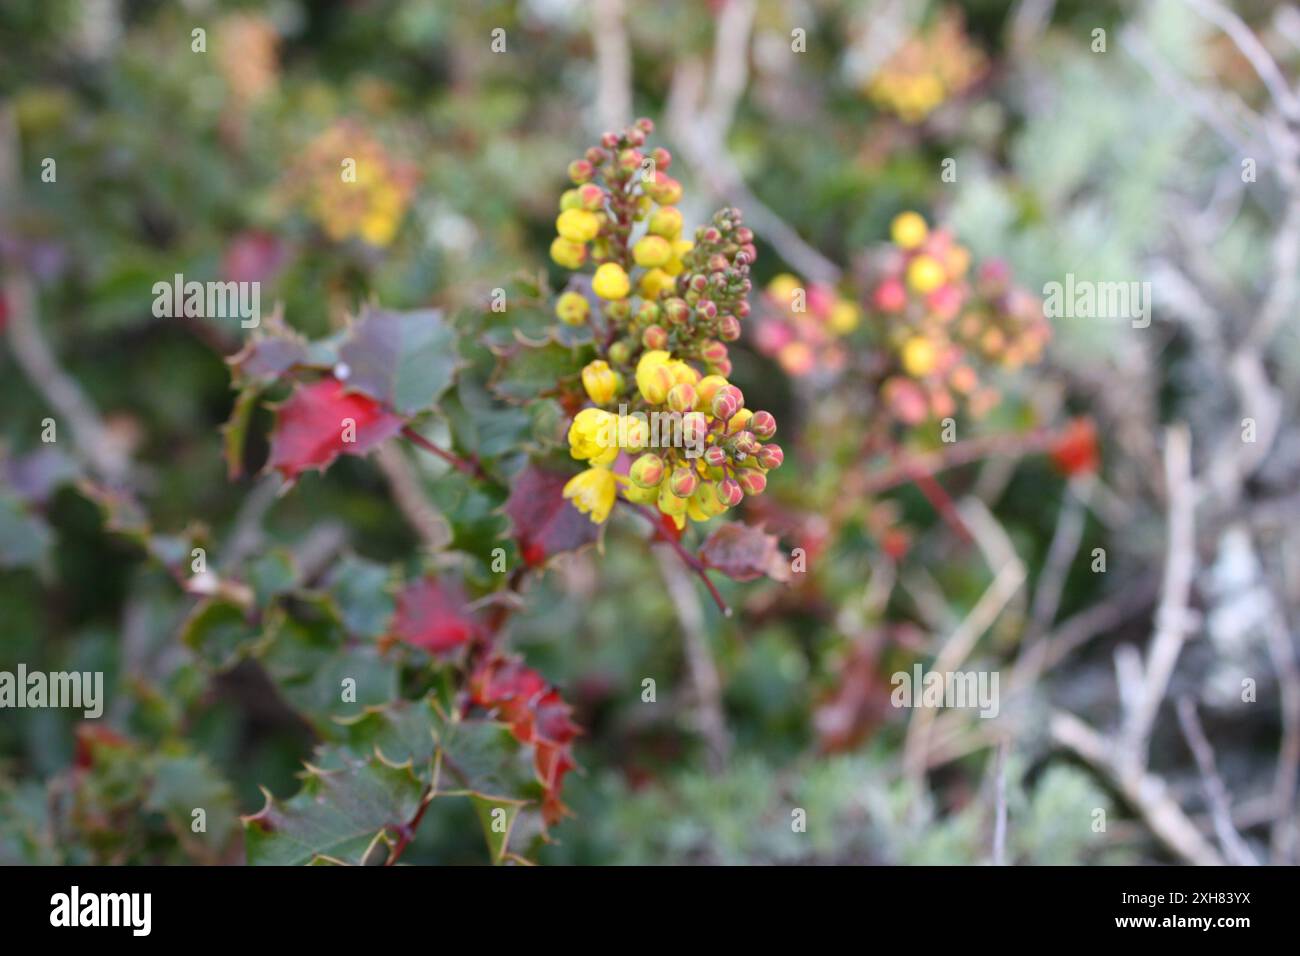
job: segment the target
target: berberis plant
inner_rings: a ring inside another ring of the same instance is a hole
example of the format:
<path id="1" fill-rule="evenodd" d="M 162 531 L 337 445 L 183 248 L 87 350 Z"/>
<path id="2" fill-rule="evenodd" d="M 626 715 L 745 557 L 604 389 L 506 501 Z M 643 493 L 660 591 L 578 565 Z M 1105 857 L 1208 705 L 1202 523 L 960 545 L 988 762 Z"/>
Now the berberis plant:
<path id="1" fill-rule="evenodd" d="M 561 798 L 564 776 L 575 767 L 570 744 L 580 732 L 558 690 L 504 646 L 503 627 L 527 582 L 558 554 L 597 544 L 617 502 L 649 523 L 653 538 L 670 545 L 727 611 L 709 569 L 743 580 L 784 573 L 774 537 L 741 523 L 720 521 L 695 549 L 684 536 L 687 520 L 705 525 L 765 488 L 767 472 L 783 463 L 772 414 L 745 408 L 745 394 L 731 382 L 726 342 L 738 339 L 748 306 L 754 238 L 735 209 L 723 209 L 686 240 L 668 151 L 644 148 L 653 124 L 644 118 L 620 133 L 609 133 L 568 168 L 574 187 L 562 196 L 551 257 L 575 274 L 555 301 L 539 282 L 520 281 L 513 296 L 496 289 L 488 307 L 449 318 L 437 310 L 398 312 L 368 304 L 342 333 L 308 342 L 276 317 L 229 361 L 239 397 L 225 435 L 232 474 L 239 474 L 253 409 L 269 390 L 289 391 L 275 407 L 267 467 L 283 475 L 286 491 L 308 469 L 326 469 L 341 455 L 362 455 L 397 435 L 448 462 L 488 501 L 503 499 L 514 539 L 482 555 L 440 546 L 427 574 L 399 584 L 391 616 L 383 612 L 383 571 L 340 568 L 326 590 L 303 589 L 285 568 L 267 567 L 246 585 L 217 581 L 186 627 L 187 642 L 216 670 L 228 670 L 244 659 L 256 659 L 321 738 L 297 794 L 244 819 L 251 863 L 396 862 L 429 812 L 458 800 L 473 804 L 494 861 L 526 861 L 566 809 Z"/>

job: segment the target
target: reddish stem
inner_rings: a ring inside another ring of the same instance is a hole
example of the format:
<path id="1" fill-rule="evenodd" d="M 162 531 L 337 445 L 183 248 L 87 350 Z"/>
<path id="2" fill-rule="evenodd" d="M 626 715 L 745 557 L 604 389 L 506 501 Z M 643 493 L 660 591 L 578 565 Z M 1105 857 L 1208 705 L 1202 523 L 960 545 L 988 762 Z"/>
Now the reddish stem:
<path id="1" fill-rule="evenodd" d="M 452 465 L 463 473 L 480 479 L 487 480 L 488 476 L 475 456 L 467 460 L 441 448 L 433 443 L 417 432 L 410 426 L 405 426 L 401 433 L 408 440 Z"/>
<path id="2" fill-rule="evenodd" d="M 716 604 L 724 615 L 729 617 L 733 613 L 707 574 L 707 568 L 698 557 L 690 552 L 674 537 L 670 535 L 650 510 L 638 504 L 619 498 L 621 503 L 639 514 L 649 522 L 654 532 L 653 540 L 660 540 L 670 545 L 684 563 L 702 580 Z"/>
<path id="3" fill-rule="evenodd" d="M 911 468 L 912 480 L 934 508 L 965 542 L 969 543 L 973 541 L 973 536 L 952 499 L 933 475 L 918 468 Z"/>

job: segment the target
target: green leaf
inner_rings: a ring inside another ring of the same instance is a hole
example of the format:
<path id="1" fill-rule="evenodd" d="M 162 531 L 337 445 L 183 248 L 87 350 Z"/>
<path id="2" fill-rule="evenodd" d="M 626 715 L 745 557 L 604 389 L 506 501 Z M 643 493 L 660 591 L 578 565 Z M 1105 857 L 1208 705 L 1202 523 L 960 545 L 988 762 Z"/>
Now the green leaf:
<path id="1" fill-rule="evenodd" d="M 377 639 L 386 632 L 394 609 L 394 601 L 392 589 L 393 577 L 391 568 L 348 553 L 337 563 L 331 574 L 328 589 L 340 610 L 345 627 L 352 635 L 367 639 Z"/>
<path id="2" fill-rule="evenodd" d="M 220 670 L 227 669 L 251 652 L 259 638 L 259 630 L 249 619 L 245 611 L 235 603 L 222 599 L 212 599 L 199 603 L 182 627 L 181 640 L 211 666 Z"/>
<path id="3" fill-rule="evenodd" d="M 349 369 L 346 380 L 350 389 L 362 392 L 404 415 L 411 416 L 430 408 L 451 385 L 461 362 L 456 347 L 457 332 L 445 320 L 440 309 L 397 312 L 366 306 L 340 350 L 340 359 Z"/>
<path id="4" fill-rule="evenodd" d="M 409 766 L 392 766 L 375 757 L 365 760 L 344 758 L 332 769 L 308 766 L 302 789 L 292 798 L 281 803 L 268 793 L 265 807 L 255 815 L 244 818 L 248 859 L 254 865 L 299 865 L 329 863 L 360 865 L 386 862 L 397 839 L 399 829 L 410 822 L 419 808 L 424 787 Z"/>
<path id="5" fill-rule="evenodd" d="M 573 376 L 582 368 L 572 349 L 551 341 L 540 344 L 527 343 L 516 337 L 515 341 L 506 346 L 494 349 L 498 363 L 489 385 L 494 394 L 507 401 L 521 403 L 533 400 L 556 389 L 561 379 Z"/>
<path id="6" fill-rule="evenodd" d="M 248 386 L 239 392 L 233 405 L 229 419 L 220 429 L 222 435 L 224 455 L 227 463 L 227 475 L 229 480 L 234 481 L 244 474 L 244 455 L 249 427 L 260 395 L 260 389 Z"/>

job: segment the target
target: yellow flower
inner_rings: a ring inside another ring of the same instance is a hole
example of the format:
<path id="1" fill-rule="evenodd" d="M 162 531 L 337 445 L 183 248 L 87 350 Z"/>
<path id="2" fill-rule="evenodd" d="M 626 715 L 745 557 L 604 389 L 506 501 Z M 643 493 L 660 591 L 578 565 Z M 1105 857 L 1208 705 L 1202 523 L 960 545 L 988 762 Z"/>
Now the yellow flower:
<path id="1" fill-rule="evenodd" d="M 831 311 L 829 319 L 831 328 L 836 334 L 844 335 L 853 331 L 859 325 L 859 311 L 855 303 L 843 299 L 836 302 Z"/>
<path id="2" fill-rule="evenodd" d="M 550 256 L 559 265 L 571 270 L 575 270 L 581 267 L 586 258 L 587 250 L 583 243 L 570 240 L 563 237 L 557 237 L 550 246 Z"/>
<path id="3" fill-rule="evenodd" d="M 636 384 L 643 398 L 652 405 L 660 405 L 665 401 L 667 393 L 676 382 L 669 364 L 672 360 L 669 352 L 662 350 L 651 350 L 644 353 L 638 363 L 636 371 Z"/>
<path id="4" fill-rule="evenodd" d="M 673 378 L 674 384 L 688 384 L 693 386 L 699 382 L 701 375 L 696 369 L 683 360 L 672 360 L 665 364 Z"/>
<path id="5" fill-rule="evenodd" d="M 566 324 L 574 326 L 581 326 L 587 321 L 589 310 L 589 303 L 583 295 L 574 291 L 568 291 L 558 297 L 555 309 L 556 316 Z"/>
<path id="6" fill-rule="evenodd" d="M 658 299 L 661 292 L 665 290 L 671 290 L 674 286 L 674 278 L 661 268 L 651 268 L 643 276 L 639 285 L 639 290 L 643 298 L 652 302 Z"/>
<path id="7" fill-rule="evenodd" d="M 934 346 L 926 337 L 916 336 L 906 340 L 901 350 L 901 362 L 908 374 L 915 378 L 925 377 L 935 366 L 937 356 Z"/>
<path id="8" fill-rule="evenodd" d="M 589 242 L 594 239 L 599 231 L 599 220 L 595 213 L 579 208 L 571 208 L 561 212 L 556 221 L 556 229 L 560 236 L 568 240 L 581 243 Z"/>
<path id="9" fill-rule="evenodd" d="M 581 460 L 590 460 L 593 465 L 604 465 L 612 462 L 618 457 L 617 426 L 617 417 L 608 412 L 594 408 L 586 408 L 576 415 L 568 433 L 571 457 Z"/>
<path id="10" fill-rule="evenodd" d="M 788 273 L 782 273 L 773 278 L 768 284 L 766 291 L 775 301 L 786 307 L 790 306 L 795 291 L 802 286 L 800 280 L 795 276 Z"/>
<path id="11" fill-rule="evenodd" d="M 576 508 L 584 514 L 588 514 L 593 523 L 600 524 L 606 521 L 616 499 L 618 484 L 617 477 L 606 467 L 591 467 L 569 479 L 563 490 L 563 497 L 571 500 Z"/>
<path id="12" fill-rule="evenodd" d="M 655 211 L 651 217 L 648 226 L 649 233 L 670 240 L 674 240 L 680 235 L 683 224 L 683 218 L 679 210 L 670 206 L 665 206 Z"/>
<path id="13" fill-rule="evenodd" d="M 920 255 L 911 261 L 907 269 L 907 282 L 917 293 L 926 294 L 943 285 L 947 277 L 943 268 L 937 260 L 927 255 Z"/>
<path id="14" fill-rule="evenodd" d="M 633 247 L 633 256 L 637 265 L 647 268 L 654 268 L 666 265 L 673 256 L 673 249 L 668 240 L 658 235 L 647 235 L 640 239 Z"/>
<path id="15" fill-rule="evenodd" d="M 896 245 L 903 249 L 908 250 L 917 248 L 924 242 L 928 235 L 928 230 L 925 219 L 915 212 L 909 211 L 900 214 L 893 219 L 890 228 L 891 237 Z"/>
<path id="16" fill-rule="evenodd" d="M 672 242 L 672 257 L 663 268 L 670 276 L 675 277 L 684 271 L 683 257 L 693 249 L 694 243 L 689 240 L 678 239 Z"/>
<path id="17" fill-rule="evenodd" d="M 609 262 L 600 265 L 593 277 L 592 284 L 593 291 L 602 298 L 613 300 L 624 299 L 630 292 L 630 281 L 624 269 L 616 263 Z"/>
<path id="18" fill-rule="evenodd" d="M 725 377 L 716 374 L 704 376 L 696 385 L 697 402 L 696 409 L 707 413 L 710 409 L 713 398 L 718 390 L 729 384 Z"/>
<path id="19" fill-rule="evenodd" d="M 592 401 L 598 404 L 609 403 L 619 390 L 620 383 L 618 374 L 612 370 L 604 360 L 594 360 L 582 369 L 581 377 L 585 390 Z"/>

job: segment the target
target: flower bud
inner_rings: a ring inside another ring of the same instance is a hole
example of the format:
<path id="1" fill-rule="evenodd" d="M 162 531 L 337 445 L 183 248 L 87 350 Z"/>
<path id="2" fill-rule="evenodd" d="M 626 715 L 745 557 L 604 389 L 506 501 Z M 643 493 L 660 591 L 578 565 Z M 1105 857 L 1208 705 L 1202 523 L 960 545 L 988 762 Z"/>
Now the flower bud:
<path id="1" fill-rule="evenodd" d="M 711 410 L 714 417 L 729 422 L 744 407 L 744 396 L 740 389 L 733 385 L 726 385 L 715 393 L 711 406 Z"/>
<path id="2" fill-rule="evenodd" d="M 734 313 L 739 319 L 743 319 L 749 316 L 751 311 L 751 306 L 747 300 L 742 299 L 734 305 Z"/>
<path id="3" fill-rule="evenodd" d="M 565 209 L 556 219 L 556 229 L 560 236 L 568 240 L 581 243 L 593 240 L 599 231 L 600 222 L 594 213 L 585 209 Z"/>
<path id="4" fill-rule="evenodd" d="M 633 463 L 629 471 L 629 476 L 633 483 L 642 488 L 647 489 L 657 487 L 663 479 L 665 471 L 664 461 L 657 455 L 652 453 L 647 453 L 638 457 Z"/>
<path id="5" fill-rule="evenodd" d="M 667 264 L 672 256 L 671 245 L 667 239 L 658 235 L 646 235 L 635 244 L 632 251 L 636 264 L 645 268 L 654 268 Z"/>
<path id="6" fill-rule="evenodd" d="M 607 153 L 599 147 L 592 147 L 588 149 L 585 155 L 586 160 L 594 167 L 602 164 L 609 158 Z"/>
<path id="7" fill-rule="evenodd" d="M 670 168 L 672 163 L 673 158 L 669 150 L 663 147 L 656 147 L 653 151 L 652 155 L 657 169 L 666 170 Z"/>
<path id="8" fill-rule="evenodd" d="M 631 148 L 622 150 L 618 155 L 618 168 L 625 173 L 631 173 L 636 171 L 640 168 L 643 161 L 643 157 L 639 150 Z"/>
<path id="9" fill-rule="evenodd" d="M 605 404 L 612 400 L 620 389 L 619 377 L 604 360 L 594 360 L 582 369 L 581 378 L 585 389 L 591 400 L 597 404 Z"/>
<path id="10" fill-rule="evenodd" d="M 728 357 L 713 363 L 711 370 L 721 376 L 730 376 L 733 370 L 731 361 Z"/>
<path id="11" fill-rule="evenodd" d="M 711 321 L 717 317 L 718 311 L 716 304 L 710 300 L 700 300 L 696 306 L 696 312 L 706 320 Z"/>
<path id="12" fill-rule="evenodd" d="M 900 357 L 903 367 L 908 374 L 915 378 L 922 378 L 929 374 L 935 367 L 938 359 L 937 352 L 931 341 L 923 336 L 914 336 L 904 343 L 900 352 Z"/>
<path id="13" fill-rule="evenodd" d="M 672 472 L 669 483 L 670 488 L 673 494 L 681 498 L 689 498 L 696 489 L 698 482 L 698 477 L 694 471 L 684 467 L 679 467 Z"/>
<path id="14" fill-rule="evenodd" d="M 715 340 L 704 340 L 699 347 L 699 354 L 701 359 L 708 363 L 712 363 L 726 358 L 728 354 L 728 348 L 722 343 Z"/>
<path id="15" fill-rule="evenodd" d="M 617 148 L 621 139 L 617 133 L 610 131 L 605 131 L 601 137 L 601 145 L 610 150 Z"/>
<path id="16" fill-rule="evenodd" d="M 669 323 L 676 325 L 684 324 L 690 316 L 690 308 L 684 300 L 680 298 L 673 297 L 664 301 L 662 305 L 664 316 Z"/>
<path id="17" fill-rule="evenodd" d="M 743 489 L 737 481 L 731 478 L 725 478 L 717 484 L 717 496 L 720 502 L 727 507 L 732 507 L 740 503 L 744 496 Z"/>
<path id="18" fill-rule="evenodd" d="M 705 228 L 702 232 L 700 238 L 703 243 L 710 244 L 716 244 L 720 242 L 722 237 L 721 232 L 715 227 L 711 226 Z"/>
<path id="19" fill-rule="evenodd" d="M 763 446 L 757 454 L 756 459 L 760 467 L 767 469 L 771 469 L 780 467 L 784 459 L 783 450 L 779 445 L 772 443 Z"/>
<path id="20" fill-rule="evenodd" d="M 631 345 L 625 340 L 619 340 L 610 345 L 608 352 L 609 358 L 615 365 L 626 365 L 630 358 Z"/>
<path id="21" fill-rule="evenodd" d="M 691 276 L 688 282 L 688 286 L 689 290 L 698 294 L 702 294 L 706 292 L 708 287 L 708 281 L 706 276 L 701 274 L 696 274 Z"/>
<path id="22" fill-rule="evenodd" d="M 751 456 L 756 454 L 760 446 L 757 440 L 752 432 L 747 430 L 741 430 L 734 435 L 733 444 L 737 452 L 746 456 Z"/>
<path id="23" fill-rule="evenodd" d="M 631 145 L 639 147 L 645 143 L 645 132 L 634 126 L 627 129 L 625 133 L 625 138 Z"/>
<path id="24" fill-rule="evenodd" d="M 716 516 L 725 511 L 725 507 L 718 497 L 716 483 L 708 481 L 700 481 L 691 497 L 691 501 L 706 518 Z"/>
<path id="25" fill-rule="evenodd" d="M 651 325 L 642 333 L 642 343 L 646 349 L 653 350 L 662 350 L 666 348 L 668 343 L 668 333 L 664 328 L 658 325 Z"/>
<path id="26" fill-rule="evenodd" d="M 662 268 L 650 268 L 642 277 L 638 287 L 643 298 L 649 302 L 653 302 L 666 292 L 670 292 L 674 289 L 675 283 L 674 279 Z"/>
<path id="27" fill-rule="evenodd" d="M 583 295 L 575 291 L 567 291 L 560 295 L 557 300 L 555 310 L 556 315 L 563 323 L 573 326 L 580 326 L 586 323 L 589 313 L 589 303 Z"/>
<path id="28" fill-rule="evenodd" d="M 887 313 L 895 313 L 903 310 L 907 303 L 907 295 L 903 284 L 896 278 L 888 278 L 878 286 L 873 295 L 873 302 L 876 308 Z"/>
<path id="29" fill-rule="evenodd" d="M 726 434 L 733 435 L 746 428 L 754 414 L 748 409 L 741 409 L 727 421 Z"/>
<path id="30" fill-rule="evenodd" d="M 593 163 L 585 159 L 579 159 L 570 163 L 568 167 L 568 174 L 570 179 L 576 184 L 581 184 L 589 182 L 594 173 Z"/>
<path id="31" fill-rule="evenodd" d="M 561 195 L 559 207 L 561 211 L 581 208 L 581 197 L 578 189 L 570 189 L 563 192 Z"/>
<path id="32" fill-rule="evenodd" d="M 720 389 L 728 385 L 727 380 L 720 375 L 707 375 L 696 384 L 697 396 L 697 406 L 701 411 L 710 408 L 714 397 Z"/>
<path id="33" fill-rule="evenodd" d="M 917 213 L 909 211 L 901 213 L 892 220 L 890 228 L 891 239 L 899 247 L 905 250 L 917 249 L 927 238 L 928 230 L 925 220 Z"/>
<path id="34" fill-rule="evenodd" d="M 563 237 L 556 237 L 550 247 L 550 256 L 558 265 L 571 270 L 575 270 L 581 267 L 587 256 L 586 246 L 580 242 L 570 240 Z"/>
<path id="35" fill-rule="evenodd" d="M 705 452 L 703 456 L 705 463 L 711 467 L 718 468 L 722 467 L 727 463 L 728 457 L 726 450 L 720 445 L 711 445 Z"/>
<path id="36" fill-rule="evenodd" d="M 915 257 L 908 265 L 906 273 L 908 285 L 915 291 L 924 295 L 936 289 L 946 281 L 946 273 L 941 264 L 931 256 L 922 254 Z"/>
<path id="37" fill-rule="evenodd" d="M 719 333 L 722 339 L 726 341 L 735 341 L 739 339 L 741 335 L 741 328 L 740 321 L 734 315 L 728 314 L 722 316 L 719 321 Z"/>
<path id="38" fill-rule="evenodd" d="M 671 242 L 679 236 L 683 226 L 683 217 L 679 210 L 669 205 L 658 209 L 651 215 L 648 225 L 648 232 L 652 235 L 661 237 Z"/>
<path id="39" fill-rule="evenodd" d="M 760 440 L 767 441 L 775 435 L 777 428 L 777 424 L 774 417 L 769 412 L 760 410 L 755 412 L 749 423 L 749 430 Z"/>
<path id="40" fill-rule="evenodd" d="M 668 206 L 675 205 L 682 197 L 682 188 L 679 182 L 662 171 L 657 170 L 651 180 L 643 184 L 644 191 L 657 203 L 662 206 Z M 638 160 L 637 166 L 641 165 Z"/>
<path id="41" fill-rule="evenodd" d="M 602 298 L 612 300 L 625 298 L 630 290 L 630 282 L 628 276 L 621 266 L 616 263 L 609 262 L 602 265 L 597 269 L 592 280 L 592 288 L 595 293 Z"/>
<path id="42" fill-rule="evenodd" d="M 767 481 L 766 476 L 761 470 L 748 468 L 738 469 L 737 475 L 740 487 L 746 495 L 755 496 L 761 494 L 765 489 Z"/>
<path id="43" fill-rule="evenodd" d="M 693 410 L 697 397 L 695 388 L 691 385 L 686 383 L 681 383 L 673 386 L 669 391 L 667 397 L 667 404 L 672 411 L 679 412 L 687 412 Z"/>
<path id="44" fill-rule="evenodd" d="M 605 193 L 600 187 L 594 184 L 589 183 L 580 187 L 577 192 L 581 208 L 594 213 L 603 210 L 605 198 Z"/>

